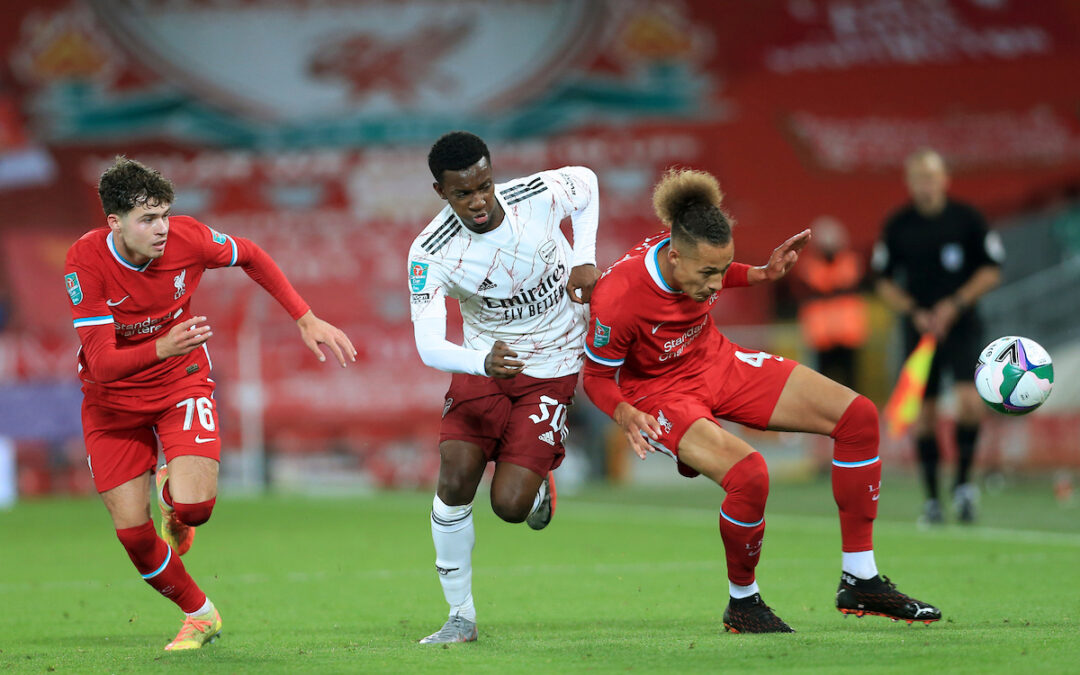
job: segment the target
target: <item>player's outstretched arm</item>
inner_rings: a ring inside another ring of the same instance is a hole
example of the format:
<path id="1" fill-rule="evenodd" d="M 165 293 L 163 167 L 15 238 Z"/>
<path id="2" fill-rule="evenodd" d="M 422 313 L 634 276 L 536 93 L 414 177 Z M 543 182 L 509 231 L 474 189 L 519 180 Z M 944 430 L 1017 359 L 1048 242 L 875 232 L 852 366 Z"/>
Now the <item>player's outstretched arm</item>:
<path id="1" fill-rule="evenodd" d="M 197 325 L 206 322 L 207 318 L 203 316 L 197 316 L 176 324 L 167 334 L 155 341 L 156 352 L 159 360 L 164 360 L 171 357 L 185 355 L 202 345 L 213 335 L 210 325 Z"/>
<path id="2" fill-rule="evenodd" d="M 346 367 L 347 360 L 355 362 L 357 353 L 351 342 L 341 330 L 316 316 L 309 310 L 297 320 L 303 342 L 316 355 L 320 362 L 327 360 L 318 345 L 325 344 L 331 351 L 342 367 Z"/>
<path id="3" fill-rule="evenodd" d="M 811 238 L 811 229 L 805 229 L 784 242 L 773 251 L 765 266 L 751 268 L 748 272 L 748 281 L 751 285 L 776 281 L 782 278 L 787 274 L 797 261 L 799 252 L 804 248 Z"/>
<path id="4" fill-rule="evenodd" d="M 601 274 L 594 264 L 582 264 L 572 268 L 566 288 L 571 301 L 578 304 L 587 304 L 590 300 L 592 291 Z M 580 296 L 577 294 L 580 289 Z"/>

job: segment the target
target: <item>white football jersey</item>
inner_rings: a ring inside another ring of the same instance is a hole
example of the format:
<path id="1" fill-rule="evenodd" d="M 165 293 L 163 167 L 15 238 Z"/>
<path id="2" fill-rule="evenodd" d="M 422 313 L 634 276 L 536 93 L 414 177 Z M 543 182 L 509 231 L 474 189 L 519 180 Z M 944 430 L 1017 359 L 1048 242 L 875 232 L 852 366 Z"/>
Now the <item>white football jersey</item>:
<path id="1" fill-rule="evenodd" d="M 448 204 L 414 241 L 409 251 L 409 275 L 412 320 L 446 317 L 445 297 L 457 298 L 462 313 L 464 348 L 488 352 L 496 340 L 505 341 L 525 364 L 523 372 L 531 377 L 550 378 L 576 373 L 582 366 L 587 315 L 585 306 L 570 302 L 565 288 L 573 265 L 595 263 L 595 224 L 572 248 L 559 227 L 563 218 L 581 212 L 595 199 L 595 175 L 585 167 L 566 167 L 495 185 L 495 193 L 506 215 L 496 229 L 479 235 L 464 227 Z"/>

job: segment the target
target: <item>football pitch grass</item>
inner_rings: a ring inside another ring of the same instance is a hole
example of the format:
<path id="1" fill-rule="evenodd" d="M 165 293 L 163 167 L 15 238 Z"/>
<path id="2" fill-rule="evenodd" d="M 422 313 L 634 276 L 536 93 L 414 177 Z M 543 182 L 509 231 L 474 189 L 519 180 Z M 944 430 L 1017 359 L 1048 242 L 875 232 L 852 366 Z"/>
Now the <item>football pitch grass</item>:
<path id="1" fill-rule="evenodd" d="M 728 596 L 716 513 L 722 492 L 701 478 L 666 487 L 594 487 L 561 498 L 552 526 L 540 533 L 499 522 L 481 494 L 474 509 L 478 541 L 474 556 L 474 591 L 479 615 L 480 641 L 465 645 L 421 646 L 415 640 L 439 628 L 447 613 L 435 574 L 428 518 L 430 492 L 392 492 L 350 497 L 221 497 L 211 521 L 200 532 L 184 563 L 219 607 L 225 624 L 222 639 L 196 652 L 166 653 L 161 649 L 180 627 L 181 614 L 137 577 L 96 499 L 30 501 L 0 515 L 0 672 L 184 672 L 217 673 L 374 672 L 785 672 L 1078 672 L 1080 662 L 1080 507 L 1060 508 L 1045 480 L 1010 486 L 983 499 L 983 525 L 922 531 L 913 524 L 920 498 L 911 478 L 886 476 L 876 534 L 878 565 L 904 591 L 941 607 L 945 618 L 932 626 L 841 616 L 832 603 L 839 576 L 839 534 L 828 481 L 773 485 L 767 517 L 768 531 L 758 576 L 765 600 L 798 632 L 793 635 L 736 635 L 723 633 L 721 618 Z"/>

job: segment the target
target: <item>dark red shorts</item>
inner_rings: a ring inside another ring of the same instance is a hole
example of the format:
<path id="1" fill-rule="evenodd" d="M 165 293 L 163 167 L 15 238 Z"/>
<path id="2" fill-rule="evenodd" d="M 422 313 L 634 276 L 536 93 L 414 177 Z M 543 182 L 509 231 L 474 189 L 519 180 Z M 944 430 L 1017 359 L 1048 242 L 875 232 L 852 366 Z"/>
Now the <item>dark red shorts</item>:
<path id="1" fill-rule="evenodd" d="M 507 462 L 527 468 L 542 476 L 560 465 L 565 453 L 563 444 L 566 434 L 567 409 L 572 403 L 578 378 L 576 374 L 556 378 L 542 379 L 521 375 L 508 379 L 496 379 L 477 375 L 454 374 L 446 398 L 439 441 L 460 440 L 478 444 L 488 461 Z"/>
<path id="2" fill-rule="evenodd" d="M 746 350 L 731 342 L 727 343 L 705 372 L 694 377 L 675 380 L 658 379 L 645 381 L 628 391 L 630 402 L 637 408 L 654 416 L 661 425 L 661 435 L 657 442 L 649 441 L 653 446 L 677 459 L 679 442 L 690 426 L 701 418 L 729 420 L 756 429 L 765 429 L 783 389 L 797 362 L 763 352 Z"/>
<path id="3" fill-rule="evenodd" d="M 221 448 L 217 409 L 213 399 L 214 385 L 212 381 L 205 379 L 187 385 L 162 399 L 147 400 L 139 396 L 112 394 L 107 398 L 89 395 L 83 397 L 82 418 L 88 463 L 98 493 L 107 491 L 154 469 L 157 461 L 159 438 L 167 462 L 176 456 L 193 455 L 206 457 L 219 461 Z"/>

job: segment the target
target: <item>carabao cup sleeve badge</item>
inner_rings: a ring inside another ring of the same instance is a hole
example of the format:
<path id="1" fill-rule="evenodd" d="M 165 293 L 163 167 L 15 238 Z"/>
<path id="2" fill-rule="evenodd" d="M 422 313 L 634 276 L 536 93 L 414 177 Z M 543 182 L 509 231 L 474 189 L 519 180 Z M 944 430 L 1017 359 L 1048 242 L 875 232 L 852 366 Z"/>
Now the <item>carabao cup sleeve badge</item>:
<path id="1" fill-rule="evenodd" d="M 73 305 L 79 305 L 83 299 L 83 294 L 77 274 L 73 272 L 65 275 L 64 279 L 69 296 Z"/>
<path id="2" fill-rule="evenodd" d="M 594 346 L 599 348 L 609 344 L 611 333 L 611 327 L 603 325 L 597 318 L 596 322 L 594 336 Z"/>
<path id="3" fill-rule="evenodd" d="M 420 292 L 426 285 L 429 264 L 415 261 L 410 262 L 410 286 L 413 293 Z"/>

